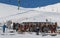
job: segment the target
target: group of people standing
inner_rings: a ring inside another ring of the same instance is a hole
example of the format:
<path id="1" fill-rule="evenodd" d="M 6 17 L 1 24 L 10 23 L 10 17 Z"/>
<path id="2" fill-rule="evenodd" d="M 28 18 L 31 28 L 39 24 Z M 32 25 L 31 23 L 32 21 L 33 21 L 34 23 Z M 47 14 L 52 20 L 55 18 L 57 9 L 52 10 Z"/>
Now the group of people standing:
<path id="1" fill-rule="evenodd" d="M 40 27 L 39 26 L 31 25 L 32 24 L 28 25 L 16 23 L 13 23 L 13 30 L 16 30 L 18 32 L 37 32 L 37 35 L 39 33 L 40 29 Z"/>
<path id="2" fill-rule="evenodd" d="M 56 27 L 57 23 L 53 24 L 55 25 L 44 24 L 40 25 L 36 24 L 37 25 L 29 24 L 29 25 L 17 23 L 13 23 L 13 27 L 12 25 L 13 28 L 12 29 L 17 31 L 15 32 L 36 32 L 37 35 L 39 35 L 39 32 L 45 33 L 49 33 L 50 30 L 52 34 L 54 32 L 55 34 L 56 31 Z M 5 34 L 5 28 L 7 27 L 4 23 L 3 27 L 3 31 Z"/>

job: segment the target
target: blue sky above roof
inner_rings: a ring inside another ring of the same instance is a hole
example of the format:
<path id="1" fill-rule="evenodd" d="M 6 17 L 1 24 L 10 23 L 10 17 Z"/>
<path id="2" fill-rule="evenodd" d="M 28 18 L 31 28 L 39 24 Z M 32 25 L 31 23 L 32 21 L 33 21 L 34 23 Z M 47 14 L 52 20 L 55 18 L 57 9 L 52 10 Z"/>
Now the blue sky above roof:
<path id="1" fill-rule="evenodd" d="M 50 5 L 57 3 L 60 3 L 60 0 L 20 0 L 20 5 L 21 7 L 30 8 L 40 7 Z M 18 0 L 0 0 L 0 3 L 4 3 L 12 5 L 18 6 Z"/>

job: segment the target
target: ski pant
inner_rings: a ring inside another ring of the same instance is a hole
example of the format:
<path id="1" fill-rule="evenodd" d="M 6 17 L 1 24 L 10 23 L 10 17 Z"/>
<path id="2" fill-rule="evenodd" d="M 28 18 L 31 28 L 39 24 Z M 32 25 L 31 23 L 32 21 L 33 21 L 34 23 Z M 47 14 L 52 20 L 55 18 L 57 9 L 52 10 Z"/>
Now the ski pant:
<path id="1" fill-rule="evenodd" d="M 3 33 L 5 33 L 5 30 L 3 30 Z"/>
<path id="2" fill-rule="evenodd" d="M 39 32 L 36 32 L 36 35 L 39 35 Z"/>

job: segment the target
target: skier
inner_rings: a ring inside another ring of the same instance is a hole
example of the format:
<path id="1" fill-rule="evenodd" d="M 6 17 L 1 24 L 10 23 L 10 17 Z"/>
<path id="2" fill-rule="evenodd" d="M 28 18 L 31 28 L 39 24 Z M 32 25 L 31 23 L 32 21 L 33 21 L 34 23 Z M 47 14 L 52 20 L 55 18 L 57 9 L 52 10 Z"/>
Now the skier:
<path id="1" fill-rule="evenodd" d="M 6 25 L 4 23 L 3 28 L 3 33 L 5 33 L 5 31 Z"/>

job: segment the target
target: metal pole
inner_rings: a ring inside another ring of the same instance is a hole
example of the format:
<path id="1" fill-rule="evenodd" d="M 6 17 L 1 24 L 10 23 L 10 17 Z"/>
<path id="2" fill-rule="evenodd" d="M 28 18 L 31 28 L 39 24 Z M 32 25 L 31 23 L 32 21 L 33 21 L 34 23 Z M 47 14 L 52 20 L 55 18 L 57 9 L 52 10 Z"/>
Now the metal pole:
<path id="1" fill-rule="evenodd" d="M 18 9 L 19 11 L 20 4 L 20 0 L 18 0 Z"/>

